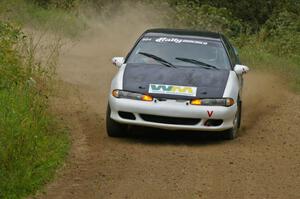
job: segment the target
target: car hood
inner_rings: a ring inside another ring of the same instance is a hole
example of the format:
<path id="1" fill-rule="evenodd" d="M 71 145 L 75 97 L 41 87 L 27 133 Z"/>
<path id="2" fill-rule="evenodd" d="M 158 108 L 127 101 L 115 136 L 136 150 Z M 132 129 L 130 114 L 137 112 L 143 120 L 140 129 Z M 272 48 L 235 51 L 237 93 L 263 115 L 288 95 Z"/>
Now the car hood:
<path id="1" fill-rule="evenodd" d="M 151 93 L 151 96 L 158 98 L 183 99 L 204 98 L 222 98 L 224 93 L 230 70 L 217 70 L 211 69 L 211 70 L 198 67 L 181 67 L 173 68 L 167 67 L 163 65 L 149 64 L 127 64 L 124 72 L 123 79 L 123 90 L 140 93 L 149 93 L 150 84 L 163 85 L 187 86 L 196 88 L 193 96 L 181 95 L 174 94 L 170 93 Z"/>

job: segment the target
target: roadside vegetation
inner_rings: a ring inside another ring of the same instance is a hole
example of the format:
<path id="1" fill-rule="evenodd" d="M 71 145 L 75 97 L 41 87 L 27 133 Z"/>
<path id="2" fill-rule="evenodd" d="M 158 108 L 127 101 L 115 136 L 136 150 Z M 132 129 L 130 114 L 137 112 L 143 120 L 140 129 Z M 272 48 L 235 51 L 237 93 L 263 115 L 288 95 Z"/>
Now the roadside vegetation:
<path id="1" fill-rule="evenodd" d="M 110 1 L 106 0 L 2 0 L 0 4 L 0 135 L 0 198 L 22 198 L 34 193 L 53 176 L 55 170 L 62 162 L 68 150 L 68 139 L 66 131 L 49 110 L 49 99 L 53 91 L 51 85 L 55 76 L 55 66 L 58 53 L 58 46 L 54 47 L 46 62 L 36 59 L 36 46 L 30 37 L 23 33 L 20 27 L 24 27 L 43 32 L 50 32 L 71 38 L 76 38 L 89 27 L 88 20 L 94 15 L 88 12 L 92 10 L 97 14 L 107 14 L 111 17 L 111 10 L 116 10 L 116 6 L 123 5 L 121 0 Z M 215 31 L 223 32 L 231 39 L 239 51 L 242 62 L 256 70 L 270 71 L 278 74 L 287 80 L 296 92 L 300 92 L 300 2 L 296 0 L 269 1 L 251 0 L 167 0 L 163 2 L 158 0 L 139 1 L 157 8 L 167 8 L 167 14 L 162 14 L 162 20 L 168 21 L 168 27 Z M 92 5 L 92 9 L 84 10 Z M 134 0 L 127 1 L 136 4 Z M 105 6 L 110 3 L 114 6 Z"/>
<path id="2" fill-rule="evenodd" d="M 86 27 L 85 20 L 83 16 L 78 14 L 77 10 L 66 7 L 59 7 L 55 5 L 61 5 L 64 1 L 56 1 L 56 4 L 52 4 L 48 6 L 44 0 L 39 1 L 35 0 L 2 0 L 0 4 L 0 15 L 2 20 L 7 21 L 13 21 L 13 23 L 22 26 L 26 25 L 26 28 L 30 28 L 38 31 L 49 32 L 53 32 L 62 36 L 66 36 L 72 38 L 77 37 Z"/>
<path id="3" fill-rule="evenodd" d="M 24 34 L 19 27 L 8 22 L 0 21 L 0 138 L 0 198 L 21 198 L 33 193 L 53 177 L 56 168 L 61 165 L 68 150 L 68 139 L 67 132 L 64 126 L 59 123 L 49 109 L 49 99 L 53 92 L 51 82 L 53 81 L 57 47 L 53 47 L 46 61 L 37 60 L 35 52 L 36 46 L 29 37 Z"/>

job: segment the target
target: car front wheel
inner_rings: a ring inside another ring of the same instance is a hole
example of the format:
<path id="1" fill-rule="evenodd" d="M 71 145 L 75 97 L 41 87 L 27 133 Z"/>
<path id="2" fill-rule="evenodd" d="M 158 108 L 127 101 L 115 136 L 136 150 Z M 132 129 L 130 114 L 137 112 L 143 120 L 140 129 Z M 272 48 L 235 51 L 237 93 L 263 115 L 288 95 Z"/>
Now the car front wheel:
<path id="1" fill-rule="evenodd" d="M 109 137 L 123 137 L 127 135 L 128 129 L 128 125 L 119 123 L 110 118 L 111 110 L 109 105 L 107 106 L 106 117 L 106 127 L 107 133 Z"/>
<path id="2" fill-rule="evenodd" d="M 232 140 L 236 138 L 237 137 L 240 125 L 241 117 L 241 103 L 239 100 L 238 105 L 238 109 L 233 122 L 233 128 L 230 129 L 226 131 L 226 139 Z"/>

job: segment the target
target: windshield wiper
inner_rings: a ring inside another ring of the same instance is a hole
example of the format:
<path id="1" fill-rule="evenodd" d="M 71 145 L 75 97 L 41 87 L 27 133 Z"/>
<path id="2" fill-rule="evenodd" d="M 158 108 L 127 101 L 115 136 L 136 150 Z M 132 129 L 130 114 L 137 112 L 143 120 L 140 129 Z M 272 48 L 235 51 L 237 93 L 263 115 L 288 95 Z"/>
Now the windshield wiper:
<path id="1" fill-rule="evenodd" d="M 137 53 L 151 58 L 168 67 L 171 67 L 176 68 L 176 66 L 175 66 L 171 63 L 155 55 L 148 53 L 142 52 Z"/>
<path id="2" fill-rule="evenodd" d="M 188 58 L 176 57 L 175 59 L 185 62 L 192 63 L 192 64 L 204 66 L 204 68 L 209 69 L 213 68 L 214 69 L 219 70 L 219 68 L 215 66 L 211 65 L 207 63 L 202 62 L 197 60 Z"/>

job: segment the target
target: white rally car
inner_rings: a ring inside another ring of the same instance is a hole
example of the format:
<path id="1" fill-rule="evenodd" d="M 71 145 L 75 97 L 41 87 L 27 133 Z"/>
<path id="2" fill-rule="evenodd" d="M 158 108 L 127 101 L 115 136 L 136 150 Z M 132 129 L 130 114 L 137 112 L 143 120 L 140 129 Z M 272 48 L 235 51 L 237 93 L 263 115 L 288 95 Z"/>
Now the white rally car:
<path id="1" fill-rule="evenodd" d="M 235 139 L 239 128 L 241 119 L 241 96 L 243 81 L 242 75 L 250 69 L 240 63 L 237 53 L 226 37 L 219 33 L 169 29 L 152 29 L 144 32 L 126 57 L 114 57 L 113 62 L 119 69 L 112 81 L 107 110 L 106 126 L 108 135 L 114 137 L 118 137 L 126 135 L 129 125 L 136 125 L 177 130 L 214 131 L 225 131 L 229 139 Z"/>

